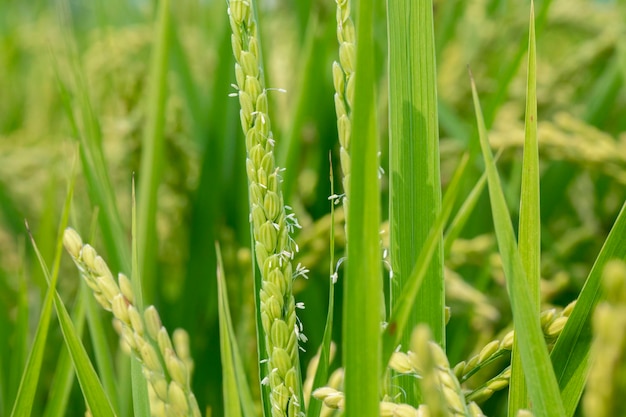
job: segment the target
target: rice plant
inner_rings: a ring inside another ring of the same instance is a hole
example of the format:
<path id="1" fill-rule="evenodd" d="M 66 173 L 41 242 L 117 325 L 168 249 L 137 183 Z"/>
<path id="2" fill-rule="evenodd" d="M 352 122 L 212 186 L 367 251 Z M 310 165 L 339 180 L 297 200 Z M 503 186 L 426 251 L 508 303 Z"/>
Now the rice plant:
<path id="1" fill-rule="evenodd" d="M 0 415 L 301 417 L 534 416 L 538 417 L 617 416 L 626 413 L 620 395 L 625 390 L 626 248 L 626 162 L 623 22 L 626 10 L 622 4 L 590 0 L 373 2 L 361 0 L 178 2 L 57 2 L 25 5 L 0 1 L 0 323 Z"/>

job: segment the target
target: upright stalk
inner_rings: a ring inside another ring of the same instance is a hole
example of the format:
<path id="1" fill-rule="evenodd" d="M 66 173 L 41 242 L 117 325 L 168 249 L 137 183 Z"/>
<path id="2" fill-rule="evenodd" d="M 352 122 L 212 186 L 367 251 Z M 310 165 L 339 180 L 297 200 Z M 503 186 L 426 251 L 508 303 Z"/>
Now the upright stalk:
<path id="1" fill-rule="evenodd" d="M 275 162 L 273 137 L 268 112 L 268 101 L 264 83 L 256 21 L 251 3 L 245 0 L 230 0 L 228 12 L 232 33 L 232 47 L 236 62 L 235 70 L 239 101 L 241 106 L 240 116 L 242 128 L 245 136 L 247 154 L 246 167 L 248 177 L 251 220 L 253 227 L 253 247 L 261 276 L 260 301 L 259 305 L 265 346 L 267 355 L 267 374 L 263 381 L 269 384 L 272 417 L 295 417 L 300 415 L 301 405 L 301 382 L 298 353 L 298 339 L 305 337 L 299 333 L 296 323 L 295 304 L 292 292 L 292 283 L 299 270 L 293 271 L 294 243 L 289 235 L 296 223 L 292 216 L 286 214 L 282 191 L 280 171 Z"/>

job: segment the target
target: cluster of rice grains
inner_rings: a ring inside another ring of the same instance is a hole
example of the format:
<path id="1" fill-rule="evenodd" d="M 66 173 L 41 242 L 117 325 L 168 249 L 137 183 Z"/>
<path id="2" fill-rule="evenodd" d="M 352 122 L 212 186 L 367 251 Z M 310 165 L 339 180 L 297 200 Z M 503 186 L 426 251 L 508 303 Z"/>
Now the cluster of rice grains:
<path id="1" fill-rule="evenodd" d="M 351 111 L 353 104 L 356 56 L 355 41 L 355 28 L 350 16 L 350 0 L 337 0 L 336 18 L 337 24 L 337 37 L 339 44 L 339 62 L 334 62 L 332 67 L 333 81 L 335 91 L 334 98 L 337 120 L 337 124 L 340 147 L 340 158 L 343 175 L 342 183 L 344 192 L 343 202 L 346 228 L 348 224 L 347 217 L 348 211 L 350 174 L 351 170 L 350 146 L 351 134 Z"/>
<path id="2" fill-rule="evenodd" d="M 237 95 L 241 106 L 240 117 L 246 144 L 247 155 L 246 166 L 249 185 L 250 208 L 256 258 L 261 274 L 260 307 L 267 357 L 267 373 L 263 383 L 269 384 L 272 417 L 293 417 L 301 415 L 301 382 L 298 352 L 298 340 L 307 340 L 300 332 L 295 311 L 296 306 L 292 292 L 292 282 L 295 277 L 304 273 L 304 269 L 299 268 L 293 269 L 292 260 L 297 248 L 290 235 L 297 223 L 293 215 L 287 215 L 282 194 L 280 171 L 275 162 L 274 145 L 268 113 L 267 91 L 264 85 L 256 23 L 250 2 L 245 0 L 230 0 L 228 9 L 229 19 L 232 30 L 232 48 L 236 62 L 235 67 Z"/>
<path id="3" fill-rule="evenodd" d="M 495 392 L 508 387 L 511 373 L 510 365 L 475 389 L 466 389 L 461 386 L 479 370 L 510 354 L 513 345 L 514 331 L 510 331 L 503 336 L 501 340 L 493 340 L 482 348 L 479 353 L 451 368 L 444 352 L 439 345 L 431 341 L 427 327 L 420 326 L 414 331 L 410 350 L 406 353 L 398 351 L 393 353 L 387 368 L 401 374 L 416 375 L 416 382 L 420 382 L 426 403 L 415 408 L 407 404 L 403 404 L 386 396 L 380 403 L 380 416 L 391 417 L 422 417 L 440 415 L 482 417 L 482 412 L 477 404 L 487 400 Z M 561 311 L 553 308 L 541 312 L 541 325 L 549 350 L 562 331 L 576 303 L 574 300 Z M 344 393 L 340 391 L 341 381 L 328 382 L 328 385 L 313 392 L 313 396 L 321 401 L 330 409 L 343 410 L 345 405 Z M 611 348 L 611 352 L 618 352 L 622 342 L 618 337 L 613 337 L 619 339 L 618 346 Z M 617 362 L 615 353 L 605 356 Z M 530 415 L 528 410 L 521 410 L 520 415 Z M 613 331 L 612 335 L 623 334 L 623 331 Z M 598 398 L 593 398 L 587 402 L 596 402 Z M 601 318 L 598 322 L 604 322 Z"/>
<path id="4" fill-rule="evenodd" d="M 426 402 L 417 408 L 407 404 L 398 403 L 391 398 L 385 397 L 380 403 L 380 415 L 384 417 L 419 417 L 442 416 L 462 416 L 479 417 L 484 416 L 477 404 L 473 402 L 467 402 L 458 380 L 454 372 L 450 367 L 447 357 L 439 345 L 431 341 L 430 332 L 426 326 L 418 326 L 412 334 L 411 345 L 412 350 L 407 353 L 396 352 L 390 362 L 390 368 L 397 372 L 417 375 Z M 323 387 L 312 393 L 328 407 L 342 410 L 345 405 L 344 394 L 333 387 Z"/>
<path id="5" fill-rule="evenodd" d="M 149 383 L 151 412 L 154 417 L 201 417 L 196 399 L 190 388 L 190 375 L 193 365 L 189 352 L 188 335 L 180 329 L 174 332 L 174 345 L 162 324 L 157 311 L 152 305 L 146 308 L 143 314 L 137 309 L 131 283 L 125 275 L 120 272 L 117 283 L 106 263 L 89 244 L 83 244 L 81 238 L 75 230 L 69 228 L 64 233 L 63 242 L 86 283 L 92 290 L 96 299 L 105 310 L 112 312 L 121 331 L 122 341 L 129 347 L 132 354 L 141 362 L 144 375 Z"/>

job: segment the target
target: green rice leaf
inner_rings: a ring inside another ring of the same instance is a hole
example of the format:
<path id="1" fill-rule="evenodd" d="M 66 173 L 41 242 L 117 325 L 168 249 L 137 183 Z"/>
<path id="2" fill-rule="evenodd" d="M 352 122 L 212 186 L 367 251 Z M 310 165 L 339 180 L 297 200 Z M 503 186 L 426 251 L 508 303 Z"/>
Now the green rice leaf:
<path id="1" fill-rule="evenodd" d="M 528 73 L 526 100 L 525 139 L 522 169 L 519 228 L 518 245 L 522 264 L 526 273 L 526 282 L 535 311 L 540 312 L 540 264 L 541 252 L 540 243 L 541 229 L 540 218 L 539 165 L 537 133 L 536 63 L 536 50 L 534 12 L 534 4 L 531 0 L 528 54 Z M 509 393 L 508 416 L 517 416 L 518 410 L 528 408 L 528 396 L 519 348 L 519 341 L 515 340 L 511 357 L 512 367 Z"/>
<path id="2" fill-rule="evenodd" d="M 236 417 L 252 417 L 256 415 L 255 406 L 248 382 L 236 339 L 230 312 L 222 258 L 219 246 L 216 242 L 217 264 L 218 262 L 217 273 L 219 316 L 221 358 L 222 364 L 224 407 L 225 415 Z"/>
<path id="3" fill-rule="evenodd" d="M 438 112 L 436 85 L 436 74 L 432 0 L 388 1 L 389 59 L 389 84 L 390 200 L 390 247 L 393 278 L 391 285 L 391 308 L 405 291 L 412 270 L 420 253 L 424 249 L 431 227 L 441 208 L 441 195 Z M 431 330 L 435 342 L 445 348 L 444 288 L 442 239 L 440 235 L 433 255 L 428 264 L 420 291 L 409 312 L 407 327 L 412 330 L 418 323 L 426 323 Z M 411 377 L 400 377 L 399 381 L 400 389 L 406 392 L 408 403 L 417 407 L 418 401 L 414 394 L 415 380 Z M 411 331 L 401 334 L 401 346 L 410 346 Z"/>
<path id="4" fill-rule="evenodd" d="M 593 338 L 591 324 L 592 314 L 598 302 L 602 297 L 601 278 L 604 267 L 609 260 L 616 258 L 626 260 L 626 246 L 623 241 L 626 234 L 626 202 L 622 208 L 590 272 L 568 321 L 560 335 L 551 354 L 554 370 L 557 376 L 565 410 L 564 416 L 569 417 L 573 416 L 578 404 L 584 388 L 590 366 L 589 350 Z"/>
<path id="5" fill-rule="evenodd" d="M 45 296 L 34 339 L 19 386 L 17 394 L 11 414 L 12 417 L 23 416 L 30 416 L 41 369 L 42 361 L 47 339 L 51 315 L 53 298 L 53 290 L 56 288 L 57 276 L 53 276 L 50 286 Z"/>
<path id="6" fill-rule="evenodd" d="M 52 382 L 43 416 L 46 417 L 55 417 L 63 415 L 67 415 L 68 402 L 75 375 L 70 355 L 66 347 L 63 345 L 57 364 Z M 85 309 L 86 291 L 80 291 L 77 296 L 71 317 L 72 323 L 74 323 L 76 333 L 78 338 L 82 338 L 85 320 Z M 86 285 L 81 279 L 81 287 Z"/>
<path id="7" fill-rule="evenodd" d="M 138 243 L 142 250 L 139 270 L 143 279 L 143 285 L 144 295 L 149 303 L 153 303 L 156 295 L 156 279 L 157 275 L 156 263 L 157 237 L 156 232 L 157 192 L 164 167 L 163 149 L 164 145 L 165 109 L 167 98 L 167 83 L 170 36 L 170 11 L 169 0 L 161 0 L 158 5 L 157 20 L 155 32 L 155 42 L 150 70 L 147 119 L 142 144 L 141 166 L 139 175 L 138 202 Z"/>
<path id="8" fill-rule="evenodd" d="M 482 152 L 485 160 L 494 225 L 509 293 L 520 354 L 524 368 L 534 415 L 539 417 L 564 416 L 563 405 L 544 339 L 540 324 L 538 311 L 536 311 L 527 283 L 526 275 L 517 246 L 510 217 L 507 208 L 499 177 L 488 142 L 487 133 L 475 85 L 472 78 L 472 90 Z"/>
<path id="9" fill-rule="evenodd" d="M 459 191 L 462 178 L 468 164 L 469 156 L 465 155 L 459 164 L 443 199 L 442 208 L 432 226 L 425 244 L 413 268 L 403 292 L 394 304 L 391 315 L 383 335 L 383 346 L 382 365 L 386 366 L 393 352 L 401 342 L 401 336 L 407 328 L 409 314 L 423 283 L 429 263 L 436 249 L 438 242 L 441 237 L 444 226 L 452 210 Z"/>
<path id="10" fill-rule="evenodd" d="M 233 352 L 232 340 L 229 333 L 229 325 L 232 325 L 230 316 L 223 264 L 219 245 L 216 242 L 217 264 L 218 300 L 219 316 L 220 344 L 223 384 L 224 408 L 225 415 L 236 417 L 241 417 L 242 413 L 239 398 L 238 388 L 232 356 Z"/>
<path id="11" fill-rule="evenodd" d="M 141 417 L 150 417 L 150 410 L 147 383 L 142 371 L 142 366 L 138 359 L 134 355 L 130 357 L 131 364 L 131 383 L 134 415 Z M 131 281 L 135 298 L 135 304 L 139 311 L 144 311 L 141 276 L 138 258 L 138 244 L 137 223 L 136 219 L 137 213 L 135 189 L 135 182 L 133 176 L 132 185 L 132 215 L 132 236 L 131 240 L 132 256 Z"/>
<path id="12" fill-rule="evenodd" d="M 330 355 L 332 332 L 334 312 L 334 296 L 335 262 L 334 258 L 335 248 L 334 238 L 335 234 L 334 230 L 335 220 L 334 201 L 331 201 L 330 208 L 330 254 L 329 269 L 330 273 L 329 288 L 329 297 L 327 315 L 322 342 L 320 349 L 320 355 L 318 364 L 312 386 L 312 392 L 326 383 L 328 376 L 328 369 L 330 365 Z M 307 412 L 307 417 L 319 417 L 322 407 L 322 403 L 311 398 Z M 334 179 L 332 167 L 332 161 L 330 167 L 330 179 L 331 195 L 334 195 Z"/>
<path id="13" fill-rule="evenodd" d="M 373 18 L 374 6 L 372 1 L 359 1 L 357 9 L 356 66 L 354 102 L 352 122 L 350 193 L 348 237 L 348 256 L 344 286 L 343 325 L 343 352 L 346 417 L 359 417 L 378 416 L 379 384 L 381 365 L 380 324 L 383 318 L 382 297 L 382 266 L 379 230 L 380 224 L 380 199 L 378 173 L 378 142 L 375 115 L 375 69 L 373 51 Z"/>

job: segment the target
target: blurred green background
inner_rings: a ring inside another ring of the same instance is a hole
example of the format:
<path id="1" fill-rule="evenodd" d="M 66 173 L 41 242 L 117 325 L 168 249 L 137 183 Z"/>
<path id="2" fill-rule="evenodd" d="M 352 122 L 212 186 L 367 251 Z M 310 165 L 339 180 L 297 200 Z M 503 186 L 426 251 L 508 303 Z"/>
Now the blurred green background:
<path id="1" fill-rule="evenodd" d="M 126 235 L 130 240 L 131 176 L 139 171 L 148 104 L 149 66 L 155 40 L 155 2 L 114 0 L 106 1 L 0 1 L 0 416 L 10 411 L 36 324 L 46 285 L 26 237 L 25 218 L 49 264 L 52 260 L 59 218 L 73 164 L 77 162 L 77 133 L 88 129 L 80 118 L 73 130 L 70 115 L 91 112 L 102 138 L 102 148 Z M 195 366 L 193 385 L 201 407 L 221 416 L 221 399 L 214 242 L 219 241 L 223 250 L 233 318 L 253 387 L 258 390 L 244 146 L 241 136 L 237 100 L 231 97 L 234 79 L 226 1 L 172 1 L 165 128 L 165 150 L 156 217 L 158 239 L 153 288 L 147 289 L 147 301 L 156 305 L 167 328 L 183 327 L 190 332 Z M 539 142 L 542 168 L 543 307 L 563 306 L 576 297 L 626 195 L 626 28 L 626 1 L 545 0 L 536 2 L 537 17 Z M 261 0 L 259 13 L 267 87 L 287 90 L 270 92 L 272 122 L 280 166 L 285 166 L 285 194 L 303 226 L 296 238 L 301 250 L 296 260 L 310 269 L 309 279 L 295 281 L 296 299 L 307 306 L 299 314 L 309 340 L 301 356 L 305 367 L 321 340 L 326 309 L 329 271 L 329 151 L 335 172 L 335 190 L 339 190 L 338 150 L 331 70 L 337 51 L 334 1 L 313 0 Z M 470 66 L 480 91 L 493 147 L 504 151 L 499 164 L 513 217 L 518 212 L 529 2 L 504 0 L 434 0 L 435 11 L 442 174 L 444 188 L 462 152 L 475 149 L 475 122 L 466 67 Z M 511 324 L 504 282 L 495 249 L 488 201 L 485 194 L 463 233 L 446 256 L 452 318 L 448 327 L 449 354 L 452 365 L 471 354 Z M 387 166 L 386 95 L 386 26 L 384 2 L 379 2 L 375 29 L 382 170 Z M 80 168 L 74 196 L 71 224 L 88 237 L 96 211 Z M 33 415 L 40 415 L 46 402 L 62 338 L 54 324 Z M 80 280 L 66 257 L 58 287 L 68 307 L 74 301 Z M 97 230 L 94 243 L 114 271 L 123 267 L 107 251 Z M 69 409 L 80 415 L 85 411 L 80 391 L 75 383 Z M 486 414 L 498 415 L 505 399 L 497 395 L 482 407 Z M 337 286 L 335 340 L 340 341 L 341 285 Z M 477 161 L 465 184 L 468 192 L 483 169 Z M 335 227 L 337 258 L 343 255 L 343 227 Z M 113 329 L 109 334 L 112 351 L 122 358 Z M 381 183 L 384 203 L 387 188 L 384 174 Z M 102 311 L 101 318 L 107 324 L 112 316 Z M 18 331 L 26 319 L 29 332 Z M 26 317 L 18 306 L 27 305 Z"/>

